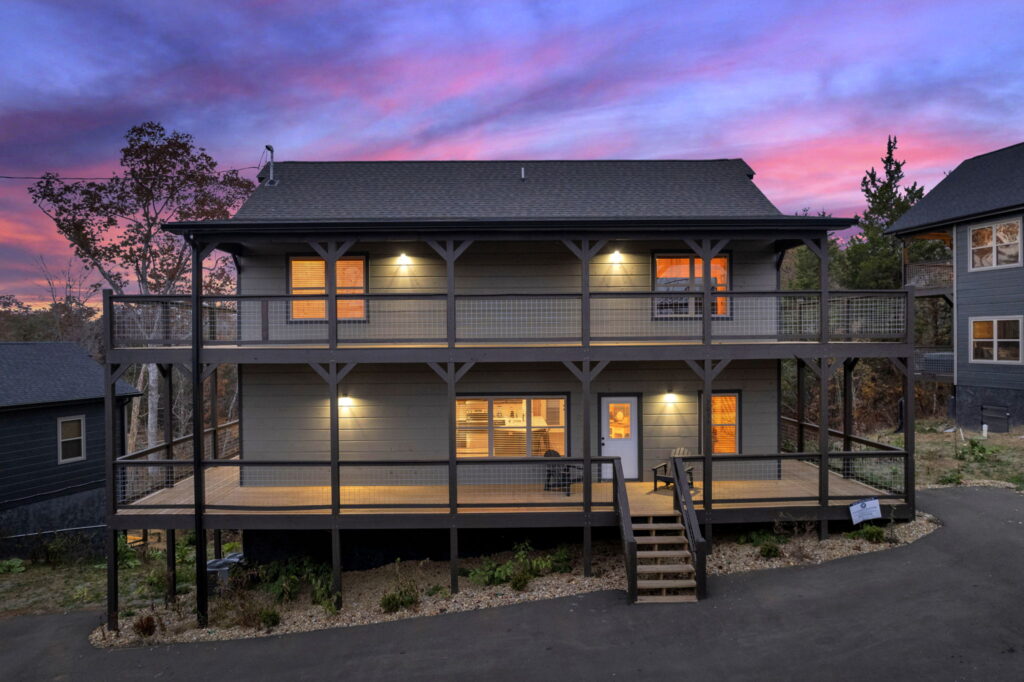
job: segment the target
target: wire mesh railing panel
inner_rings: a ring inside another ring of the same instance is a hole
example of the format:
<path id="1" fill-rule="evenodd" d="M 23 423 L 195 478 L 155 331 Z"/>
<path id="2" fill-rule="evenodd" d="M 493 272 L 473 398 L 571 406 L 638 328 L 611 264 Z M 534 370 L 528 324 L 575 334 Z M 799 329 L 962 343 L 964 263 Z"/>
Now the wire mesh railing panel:
<path id="1" fill-rule="evenodd" d="M 652 340 L 700 340 L 702 333 L 702 319 L 699 315 L 697 301 L 699 296 L 666 293 L 655 295 L 646 294 L 642 295 L 616 296 L 596 294 L 591 297 L 591 337 L 593 341 Z"/>
<path id="2" fill-rule="evenodd" d="M 331 504 L 330 481 L 330 463 L 281 466 L 252 464 L 242 461 L 236 465 L 206 467 L 204 481 L 207 506 L 213 509 L 220 508 L 250 510 L 271 509 L 314 509 L 329 510 Z"/>
<path id="3" fill-rule="evenodd" d="M 194 500 L 194 491 L 192 481 L 193 468 L 191 463 L 176 463 L 172 464 L 154 463 L 145 465 L 135 465 L 115 464 L 115 483 L 116 499 L 119 506 L 130 505 L 134 503 L 150 505 L 192 505 Z"/>
<path id="4" fill-rule="evenodd" d="M 829 311 L 831 337 L 836 340 L 890 340 L 903 338 L 907 330 L 907 297 L 905 292 L 870 294 L 859 293 L 851 294 L 838 292 L 832 294 Z"/>
<path id="5" fill-rule="evenodd" d="M 444 343 L 447 339 L 447 302 L 444 297 L 438 298 L 376 298 L 368 297 L 357 300 L 364 306 L 360 311 L 361 315 L 350 319 L 339 319 L 338 338 L 340 343 L 370 341 L 381 343 L 422 342 Z M 346 298 L 346 303 L 354 302 Z"/>
<path id="6" fill-rule="evenodd" d="M 953 282 L 953 271 L 952 262 L 948 260 L 928 262 L 914 263 L 905 265 L 905 286 L 912 286 L 923 289 L 951 287 Z"/>
<path id="7" fill-rule="evenodd" d="M 712 338 L 717 340 L 728 339 L 805 341 L 816 340 L 820 324 L 820 299 L 819 295 L 763 294 L 732 294 L 716 294 L 713 299 Z"/>
<path id="8" fill-rule="evenodd" d="M 240 341 L 252 343 L 325 343 L 328 339 L 328 326 L 326 318 L 326 297 L 307 297 L 297 298 L 244 299 L 239 301 L 239 318 L 237 335 Z"/>
<path id="9" fill-rule="evenodd" d="M 918 374 L 943 375 L 952 375 L 954 371 L 955 357 L 952 347 L 919 347 L 914 348 L 914 371 Z"/>
<path id="10" fill-rule="evenodd" d="M 902 454 L 890 456 L 844 455 L 829 456 L 829 470 L 838 475 L 838 483 L 833 476 L 830 486 L 830 496 L 848 498 L 857 496 L 868 497 L 873 489 L 883 493 L 901 495 L 905 494 L 905 476 L 906 456 Z M 863 490 L 842 485 L 846 481 L 856 482 L 868 488 Z"/>
<path id="11" fill-rule="evenodd" d="M 517 505 L 531 506 L 560 505 L 567 503 L 582 504 L 583 492 L 584 466 L 582 462 L 560 460 L 547 457 L 548 461 L 530 462 L 503 462 L 492 460 L 460 460 L 457 467 L 458 501 L 460 506 Z"/>
<path id="12" fill-rule="evenodd" d="M 464 342 L 512 341 L 578 341 L 581 336 L 581 300 L 579 296 L 465 296 L 456 299 L 457 340 Z"/>
<path id="13" fill-rule="evenodd" d="M 203 313 L 203 342 L 224 343 L 233 343 L 239 341 L 239 309 L 243 302 L 236 300 L 214 300 L 204 302 L 202 307 Z"/>
<path id="14" fill-rule="evenodd" d="M 449 504 L 448 479 L 448 462 L 431 462 L 420 464 L 356 465 L 341 464 L 340 471 L 341 488 L 340 493 L 341 505 L 350 507 L 388 505 L 401 506 L 443 506 Z"/>
<path id="15" fill-rule="evenodd" d="M 115 298 L 111 303 L 112 316 L 111 325 L 112 346 L 119 348 L 132 347 L 152 347 L 189 345 L 191 341 L 191 319 L 192 309 L 191 302 L 185 299 L 141 301 L 135 300 L 119 300 Z"/>

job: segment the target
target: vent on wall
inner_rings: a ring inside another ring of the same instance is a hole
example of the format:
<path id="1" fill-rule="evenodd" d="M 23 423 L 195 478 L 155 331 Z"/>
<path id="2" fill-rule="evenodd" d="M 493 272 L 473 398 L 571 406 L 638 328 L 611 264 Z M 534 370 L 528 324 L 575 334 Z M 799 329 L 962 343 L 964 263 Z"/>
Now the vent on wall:
<path id="1" fill-rule="evenodd" d="M 1001 433 L 1005 433 L 1009 431 L 1010 423 L 1010 412 L 1008 408 L 1003 406 L 982 405 L 982 423 L 987 424 L 990 432 Z"/>

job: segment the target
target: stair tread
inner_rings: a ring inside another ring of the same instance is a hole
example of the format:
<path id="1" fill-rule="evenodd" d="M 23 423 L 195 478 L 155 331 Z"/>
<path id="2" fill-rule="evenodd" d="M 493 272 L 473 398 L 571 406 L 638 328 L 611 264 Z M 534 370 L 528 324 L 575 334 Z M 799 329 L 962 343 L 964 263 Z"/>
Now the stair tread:
<path id="1" fill-rule="evenodd" d="M 637 544 L 687 544 L 687 541 L 685 537 L 680 535 L 674 536 L 645 536 L 635 537 Z"/>
<path id="2" fill-rule="evenodd" d="M 687 550 L 637 550 L 637 559 L 658 558 L 691 558 L 691 553 Z"/>
<path id="3" fill-rule="evenodd" d="M 683 531 L 685 527 L 681 524 L 673 523 L 637 523 L 632 526 L 634 530 L 672 530 Z"/>
<path id="4" fill-rule="evenodd" d="M 637 585 L 638 589 L 664 589 L 687 588 L 696 588 L 696 581 L 691 579 L 681 579 L 663 580 L 653 579 L 651 580 L 638 580 Z"/>
<path id="5" fill-rule="evenodd" d="M 636 602 L 639 603 L 690 603 L 697 602 L 696 596 L 691 594 L 682 594 L 678 595 L 638 595 Z"/>
<path id="6" fill-rule="evenodd" d="M 636 566 L 639 573 L 693 573 L 694 569 L 692 565 L 688 564 L 645 564 Z"/>

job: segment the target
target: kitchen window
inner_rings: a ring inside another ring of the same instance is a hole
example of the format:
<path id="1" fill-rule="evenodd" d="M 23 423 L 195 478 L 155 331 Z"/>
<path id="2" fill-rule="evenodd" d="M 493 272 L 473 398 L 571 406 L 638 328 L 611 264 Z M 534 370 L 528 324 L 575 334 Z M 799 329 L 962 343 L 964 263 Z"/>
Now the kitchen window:
<path id="1" fill-rule="evenodd" d="M 551 397 L 529 396 L 491 396 L 487 397 L 466 397 L 456 399 L 456 440 L 458 457 L 514 457 L 543 456 L 551 450 L 563 457 L 567 455 L 567 398 L 563 396 Z"/>
<path id="2" fill-rule="evenodd" d="M 975 226 L 970 229 L 970 271 L 1021 265 L 1021 221 L 1016 219 L 983 225 Z"/>
<path id="3" fill-rule="evenodd" d="M 1021 363 L 1021 331 L 1023 318 L 1019 315 L 1010 317 L 980 318 L 970 318 L 970 361 L 977 363 Z"/>
<path id="4" fill-rule="evenodd" d="M 289 258 L 289 293 L 293 295 L 326 295 L 326 270 L 325 261 L 318 257 L 302 257 Z M 365 256 L 347 256 L 338 259 L 336 266 L 337 295 L 366 294 L 367 272 Z M 296 300 L 291 302 L 291 320 L 326 320 L 326 300 Z M 364 320 L 366 316 L 366 299 L 338 299 L 337 304 L 337 316 L 339 320 Z"/>
<path id="5" fill-rule="evenodd" d="M 696 317 L 702 315 L 703 305 L 703 259 L 691 254 L 655 254 L 653 291 L 676 292 L 697 292 L 696 296 L 686 297 L 654 298 L 654 319 L 670 319 L 682 317 Z M 728 291 L 730 286 L 730 259 L 728 255 L 720 255 L 711 259 L 711 291 Z M 712 315 L 717 316 L 728 316 L 728 297 L 713 297 L 712 302 Z"/>

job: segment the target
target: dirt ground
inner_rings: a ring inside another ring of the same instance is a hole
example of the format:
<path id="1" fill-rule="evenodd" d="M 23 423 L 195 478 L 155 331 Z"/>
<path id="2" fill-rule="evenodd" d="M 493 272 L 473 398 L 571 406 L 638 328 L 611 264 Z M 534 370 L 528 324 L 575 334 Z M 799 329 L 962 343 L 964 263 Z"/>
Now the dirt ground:
<path id="1" fill-rule="evenodd" d="M 1005 433 L 990 433 L 987 439 L 983 439 L 980 432 L 962 431 L 944 432 L 953 425 L 939 421 L 928 421 L 918 424 L 916 439 L 916 467 L 918 487 L 940 484 L 953 485 L 979 481 L 1000 481 L 1024 490 L 1024 428 Z"/>

